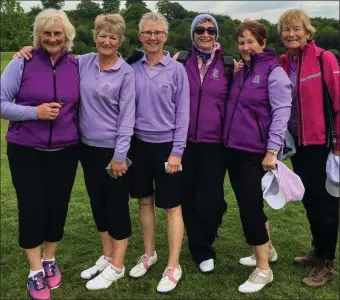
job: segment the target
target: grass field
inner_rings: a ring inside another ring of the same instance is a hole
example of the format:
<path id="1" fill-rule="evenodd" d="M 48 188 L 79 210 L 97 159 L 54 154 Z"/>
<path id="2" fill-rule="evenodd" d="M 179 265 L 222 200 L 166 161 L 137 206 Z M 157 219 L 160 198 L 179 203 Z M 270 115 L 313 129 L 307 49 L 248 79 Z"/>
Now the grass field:
<path id="1" fill-rule="evenodd" d="M 157 210 L 158 226 L 156 237 L 156 248 L 160 259 L 145 277 L 135 280 L 127 276 L 106 290 L 93 292 L 87 291 L 85 282 L 79 275 L 82 270 L 92 265 L 101 254 L 99 238 L 92 218 L 89 200 L 85 190 L 82 171 L 79 167 L 70 203 L 64 238 L 58 246 L 57 259 L 63 273 L 63 284 L 59 289 L 52 291 L 52 299 L 339 299 L 339 277 L 321 289 L 312 289 L 304 286 L 300 280 L 309 273 L 309 269 L 292 265 L 293 256 L 304 253 L 310 246 L 310 233 L 302 203 L 294 203 L 276 212 L 266 205 L 265 209 L 271 225 L 272 240 L 278 251 L 279 261 L 273 266 L 274 278 L 273 284 L 262 291 L 252 295 L 242 295 L 237 290 L 238 286 L 245 281 L 253 269 L 238 264 L 239 257 L 251 254 L 251 248 L 245 244 L 236 202 L 227 177 L 225 183 L 225 195 L 228 205 L 228 210 L 215 245 L 218 256 L 214 273 L 206 275 L 201 274 L 192 260 L 187 245 L 187 238 L 185 238 L 181 254 L 181 265 L 184 272 L 183 280 L 169 296 L 156 293 L 156 287 L 167 262 L 167 242 L 165 216 L 163 210 Z M 7 129 L 7 121 L 1 120 L 1 290 L 0 299 L 27 299 L 27 294 L 25 285 L 29 267 L 23 250 L 18 247 L 17 240 L 18 234 L 16 198 L 7 161 L 5 136 Z M 137 258 L 143 254 L 143 241 L 139 230 L 137 202 L 131 199 L 130 209 L 133 226 L 133 233 L 130 239 L 125 264 L 127 273 L 135 263 Z M 5 68 L 12 55 L 8 53 L 1 53 L 1 71 Z M 337 265 L 339 257 L 337 253 Z"/>

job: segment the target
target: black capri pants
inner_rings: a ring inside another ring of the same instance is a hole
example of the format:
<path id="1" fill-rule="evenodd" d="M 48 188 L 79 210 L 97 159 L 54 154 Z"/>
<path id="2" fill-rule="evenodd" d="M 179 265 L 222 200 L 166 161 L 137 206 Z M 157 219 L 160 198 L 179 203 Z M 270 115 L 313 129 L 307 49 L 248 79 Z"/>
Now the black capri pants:
<path id="1" fill-rule="evenodd" d="M 19 234 L 19 246 L 25 249 L 29 249 L 37 247 L 45 242 L 57 242 L 62 239 L 64 232 L 64 227 L 67 214 L 70 197 L 75 178 L 79 157 L 79 145 L 70 146 L 60 150 L 54 151 L 44 151 L 15 144 L 7 143 L 7 152 L 12 179 L 13 184 L 16 191 L 18 206 Z"/>
<path id="2" fill-rule="evenodd" d="M 189 248 L 194 261 L 199 264 L 203 261 L 217 257 L 212 245 L 217 236 L 218 227 L 221 225 L 223 216 L 226 212 L 227 208 L 227 203 L 225 202 L 223 185 L 226 172 L 226 163 L 225 146 L 221 143 L 197 143 L 187 142 L 183 157 L 183 168 L 181 182 L 181 199 L 184 222 L 188 238 Z"/>
<path id="3" fill-rule="evenodd" d="M 269 239 L 265 224 L 267 222 L 267 218 L 264 212 L 263 198 L 263 194 L 261 186 L 261 179 L 266 173 L 262 167 L 262 162 L 264 158 L 264 154 L 253 153 L 244 151 L 226 148 L 227 162 L 227 166 L 231 185 L 234 191 L 240 212 L 240 216 L 246 241 L 250 246 L 259 246 L 267 243 Z"/>
<path id="4" fill-rule="evenodd" d="M 99 232 L 108 232 L 111 237 L 117 240 L 122 240 L 128 238 L 131 234 L 131 223 L 129 209 L 129 205 L 128 172 L 124 175 L 115 179 L 111 177 L 107 174 L 106 168 L 112 159 L 114 154 L 115 148 L 107 148 L 95 147 L 81 144 L 81 162 L 83 169 L 86 188 L 89 196 L 93 215 L 97 228 Z"/>

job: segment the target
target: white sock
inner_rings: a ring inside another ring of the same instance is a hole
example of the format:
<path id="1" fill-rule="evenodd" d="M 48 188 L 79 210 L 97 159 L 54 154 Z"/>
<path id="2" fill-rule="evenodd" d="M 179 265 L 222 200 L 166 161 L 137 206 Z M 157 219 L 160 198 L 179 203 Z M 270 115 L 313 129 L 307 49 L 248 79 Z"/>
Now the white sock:
<path id="1" fill-rule="evenodd" d="M 42 269 L 34 271 L 30 270 L 30 272 L 28 276 L 28 278 L 32 277 L 39 273 L 39 272 L 43 272 L 44 274 L 44 269 Z"/>
<path id="2" fill-rule="evenodd" d="M 111 265 L 111 269 L 113 270 L 118 274 L 119 274 L 124 270 L 116 267 L 112 264 Z"/>
<path id="3" fill-rule="evenodd" d="M 50 259 L 43 259 L 42 257 L 41 262 L 49 261 L 47 262 L 54 262 L 55 261 L 55 257 L 54 257 Z"/>

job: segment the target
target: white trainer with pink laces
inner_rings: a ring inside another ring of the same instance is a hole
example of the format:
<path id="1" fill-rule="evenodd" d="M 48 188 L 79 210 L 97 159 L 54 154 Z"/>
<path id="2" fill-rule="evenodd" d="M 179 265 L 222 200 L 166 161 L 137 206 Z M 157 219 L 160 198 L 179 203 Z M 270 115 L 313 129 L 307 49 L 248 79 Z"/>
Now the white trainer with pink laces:
<path id="1" fill-rule="evenodd" d="M 142 276 L 145 275 L 149 268 L 157 262 L 157 255 L 156 251 L 154 251 L 154 255 L 150 257 L 149 257 L 145 254 L 140 257 L 137 261 L 137 264 L 130 270 L 129 275 L 132 277 L 137 278 Z"/>
<path id="2" fill-rule="evenodd" d="M 173 267 L 171 268 L 167 267 L 163 273 L 162 278 L 159 283 L 157 287 L 157 291 L 161 293 L 166 293 L 171 291 L 176 288 L 177 285 L 182 276 L 182 271 L 180 265 L 177 268 Z"/>

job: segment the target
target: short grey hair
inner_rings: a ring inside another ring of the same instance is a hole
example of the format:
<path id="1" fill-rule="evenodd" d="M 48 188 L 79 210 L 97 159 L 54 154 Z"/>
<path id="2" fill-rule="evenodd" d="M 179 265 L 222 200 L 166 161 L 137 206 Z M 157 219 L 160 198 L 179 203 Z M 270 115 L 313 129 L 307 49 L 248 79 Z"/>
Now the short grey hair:
<path id="1" fill-rule="evenodd" d="M 69 19 L 66 14 L 63 10 L 53 9 L 47 9 L 40 12 L 36 17 L 33 26 L 33 45 L 35 49 L 41 47 L 40 34 L 46 31 L 51 30 L 53 26 L 55 21 L 61 21 L 63 25 L 64 29 L 65 36 L 66 38 L 65 49 L 69 51 L 73 48 L 73 41 L 75 37 L 75 30 L 74 26 L 70 23 Z"/>
<path id="2" fill-rule="evenodd" d="M 143 15 L 139 23 L 139 33 L 141 33 L 145 22 L 150 21 L 156 22 L 159 23 L 163 23 L 164 27 L 164 31 L 167 35 L 168 33 L 168 27 L 169 27 L 167 19 L 164 16 L 164 15 L 158 12 L 148 12 Z"/>

